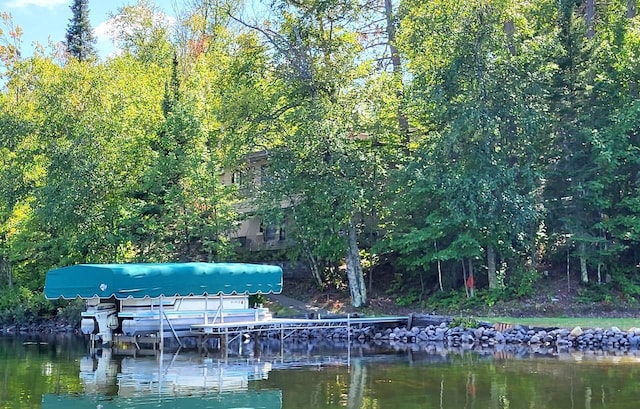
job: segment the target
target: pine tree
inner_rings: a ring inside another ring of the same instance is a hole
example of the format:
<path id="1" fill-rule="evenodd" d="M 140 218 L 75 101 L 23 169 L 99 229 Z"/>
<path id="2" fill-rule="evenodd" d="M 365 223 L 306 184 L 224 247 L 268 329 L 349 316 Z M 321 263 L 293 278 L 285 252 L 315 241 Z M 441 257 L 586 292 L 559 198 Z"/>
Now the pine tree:
<path id="1" fill-rule="evenodd" d="M 66 36 L 66 40 L 67 52 L 79 61 L 88 61 L 96 58 L 96 51 L 94 47 L 96 40 L 91 27 L 89 19 L 89 15 L 88 0 L 74 0 L 70 8 L 73 14 L 68 26 Z"/>

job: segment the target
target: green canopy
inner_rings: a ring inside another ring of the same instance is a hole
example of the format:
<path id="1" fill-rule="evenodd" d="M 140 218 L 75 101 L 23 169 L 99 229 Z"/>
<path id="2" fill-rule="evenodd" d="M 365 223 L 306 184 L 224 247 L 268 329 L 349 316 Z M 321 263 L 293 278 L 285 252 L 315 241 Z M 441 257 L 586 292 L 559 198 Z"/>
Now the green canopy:
<path id="1" fill-rule="evenodd" d="M 49 299 L 65 298 L 65 299 L 98 297 L 107 298 L 114 296 L 118 299 L 167 296 L 252 294 L 280 293 L 282 289 L 282 270 L 279 266 L 237 263 L 196 263 L 155 263 L 133 264 L 82 264 L 50 270 L 46 275 L 45 288 L 45 296 Z"/>

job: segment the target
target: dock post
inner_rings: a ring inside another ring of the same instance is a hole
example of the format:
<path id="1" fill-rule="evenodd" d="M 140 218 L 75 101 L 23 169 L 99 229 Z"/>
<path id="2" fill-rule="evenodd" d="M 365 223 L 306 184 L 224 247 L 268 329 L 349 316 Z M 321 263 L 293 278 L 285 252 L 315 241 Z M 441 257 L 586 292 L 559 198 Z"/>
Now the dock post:
<path id="1" fill-rule="evenodd" d="M 259 343 L 259 334 L 256 330 L 256 332 L 253 332 L 254 344 L 254 350 L 253 352 L 255 357 L 259 358 L 261 354 L 260 352 Z"/>
<path id="2" fill-rule="evenodd" d="M 284 331 L 283 324 L 280 324 L 280 355 L 281 359 L 284 359 Z"/>
<path id="3" fill-rule="evenodd" d="M 225 361 L 225 363 L 228 356 L 229 341 L 228 332 L 228 328 L 225 328 L 224 334 L 221 338 L 221 353 L 223 350 L 223 354 Z"/>
<path id="4" fill-rule="evenodd" d="M 90 333 L 90 354 L 92 357 L 95 356 L 96 350 L 95 346 L 96 340 L 96 335 L 92 333 L 91 335 Z"/>
<path id="5" fill-rule="evenodd" d="M 159 299 L 160 301 L 159 312 L 160 324 L 159 326 L 160 330 L 159 334 L 160 338 L 160 342 L 159 344 L 161 352 L 164 350 L 164 315 L 163 300 L 163 296 L 161 295 Z"/>
<path id="6" fill-rule="evenodd" d="M 350 320 L 350 314 L 347 314 L 347 331 L 348 341 L 347 345 L 348 351 L 348 366 L 350 369 L 351 361 L 351 339 Z"/>

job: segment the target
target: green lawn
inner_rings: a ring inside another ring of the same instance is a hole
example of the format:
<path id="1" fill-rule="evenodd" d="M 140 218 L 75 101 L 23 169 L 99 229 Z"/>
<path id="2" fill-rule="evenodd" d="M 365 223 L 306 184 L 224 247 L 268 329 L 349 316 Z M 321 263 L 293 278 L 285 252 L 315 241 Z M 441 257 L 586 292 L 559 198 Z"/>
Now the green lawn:
<path id="1" fill-rule="evenodd" d="M 507 317 L 477 317 L 478 320 L 494 323 L 509 323 L 541 327 L 548 327 L 573 328 L 577 326 L 584 328 L 610 328 L 614 326 L 622 330 L 626 330 L 633 327 L 640 327 L 640 318 L 587 318 L 565 317 L 542 317 L 538 318 L 532 317 L 523 318 Z"/>

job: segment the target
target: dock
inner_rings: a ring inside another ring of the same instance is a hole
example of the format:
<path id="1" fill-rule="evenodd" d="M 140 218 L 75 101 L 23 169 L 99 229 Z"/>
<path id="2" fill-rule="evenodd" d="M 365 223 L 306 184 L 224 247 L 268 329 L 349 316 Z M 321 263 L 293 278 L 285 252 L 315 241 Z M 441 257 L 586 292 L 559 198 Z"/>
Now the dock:
<path id="1" fill-rule="evenodd" d="M 142 336 L 127 336 L 116 334 L 114 338 L 113 352 L 117 354 L 130 355 L 144 355 L 153 354 L 164 349 L 164 339 L 169 338 L 175 338 L 179 346 L 183 347 L 181 338 L 188 337 L 198 337 L 198 349 L 206 350 L 205 344 L 208 339 L 217 338 L 219 347 L 222 351 L 227 348 L 229 343 L 242 336 L 252 336 L 259 341 L 259 334 L 268 333 L 277 333 L 279 339 L 284 340 L 294 335 L 298 332 L 321 329 L 345 328 L 347 339 L 350 340 L 350 328 L 360 328 L 368 326 L 407 326 L 411 317 L 403 316 L 352 317 L 348 315 L 338 317 L 316 318 L 273 318 L 266 320 L 231 322 L 203 323 L 191 325 L 189 334 L 179 338 L 173 331 L 162 331 L 156 334 L 150 334 Z"/>
<path id="2" fill-rule="evenodd" d="M 297 331 L 304 330 L 331 328 L 349 328 L 353 326 L 393 324 L 403 324 L 408 322 L 408 317 L 400 316 L 360 317 L 352 317 L 349 316 L 341 318 L 319 318 L 315 319 L 275 318 L 269 320 L 245 322 L 222 323 L 191 325 L 191 333 L 194 335 L 225 335 L 261 332 L 278 331 L 281 335 L 281 339 L 284 339 Z"/>
<path id="3" fill-rule="evenodd" d="M 267 320 L 243 322 L 200 324 L 191 326 L 191 334 L 199 337 L 202 346 L 208 337 L 216 337 L 219 341 L 220 350 L 226 349 L 228 344 L 240 336 L 268 332 L 275 332 L 279 334 L 280 340 L 284 340 L 299 331 L 304 331 L 320 329 L 345 328 L 349 342 L 350 340 L 350 328 L 356 326 L 406 325 L 409 321 L 409 317 L 401 316 L 357 317 L 345 316 L 347 317 L 331 318 L 274 318 Z"/>

